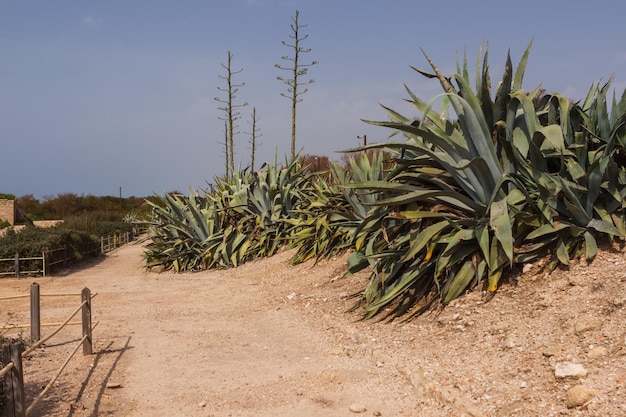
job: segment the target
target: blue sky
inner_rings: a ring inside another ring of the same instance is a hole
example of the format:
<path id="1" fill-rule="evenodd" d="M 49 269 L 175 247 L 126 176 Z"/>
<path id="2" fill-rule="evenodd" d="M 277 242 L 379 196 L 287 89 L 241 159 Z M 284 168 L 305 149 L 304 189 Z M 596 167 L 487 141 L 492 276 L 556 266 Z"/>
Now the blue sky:
<path id="1" fill-rule="evenodd" d="M 234 54 L 233 68 L 243 70 L 234 80 L 245 83 L 236 96 L 250 105 L 241 109 L 235 164 L 248 165 L 250 153 L 248 146 L 252 106 L 256 107 L 260 134 L 257 160 L 283 160 L 290 148 L 290 102 L 281 96 L 286 87 L 275 76 L 286 75 L 273 67 L 291 52 L 280 41 L 289 40 L 291 19 L 298 8 L 307 38 L 302 45 L 313 50 L 302 59 L 320 61 L 308 73 L 315 80 L 298 107 L 297 148 L 306 153 L 338 157 L 337 151 L 358 145 L 357 135 L 367 134 L 368 142 L 387 140 L 388 130 L 364 124 L 360 119 L 385 120 L 381 103 L 409 116 L 417 115 L 405 102 L 404 83 L 425 100 L 441 92 L 436 82 L 419 77 L 410 67 L 428 68 L 419 48 L 424 49 L 446 75 L 453 72 L 457 58 L 465 49 L 472 64 L 482 42 L 488 42 L 492 80 L 499 80 L 508 48 L 515 64 L 532 38 L 534 42 L 523 86 L 529 91 L 540 84 L 550 92 L 560 92 L 575 100 L 583 97 L 592 83 L 614 76 L 614 86 L 620 95 L 626 86 L 626 27 L 623 23 L 626 3 L 600 0 L 575 5 L 571 2 L 529 0 L 522 2 L 471 1 L 423 2 L 404 0 L 210 0 L 0 1 L 0 193 L 33 194 L 38 198 L 63 193 L 110 195 L 144 196 L 175 190 L 186 192 L 191 188 L 207 188 L 207 182 L 224 173 L 222 115 L 214 98 L 219 96 L 228 50 Z"/>

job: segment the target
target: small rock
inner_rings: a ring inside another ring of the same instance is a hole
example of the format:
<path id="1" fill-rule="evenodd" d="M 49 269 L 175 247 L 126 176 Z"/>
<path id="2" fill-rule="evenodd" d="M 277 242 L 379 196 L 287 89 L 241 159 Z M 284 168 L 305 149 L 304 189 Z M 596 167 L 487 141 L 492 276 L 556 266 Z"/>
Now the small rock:
<path id="1" fill-rule="evenodd" d="M 583 333 L 588 331 L 597 329 L 599 326 L 597 322 L 595 322 L 588 320 L 582 320 L 575 323 L 574 328 L 575 334 L 579 335 Z"/>
<path id="2" fill-rule="evenodd" d="M 551 347 L 543 349 L 542 354 L 543 356 L 547 357 L 551 357 L 556 356 L 559 352 L 560 351 L 556 348 L 552 348 Z"/>
<path id="3" fill-rule="evenodd" d="M 373 415 L 378 417 L 382 416 L 382 413 L 379 411 L 377 410 L 373 412 Z"/>
<path id="4" fill-rule="evenodd" d="M 294 298 L 295 298 L 296 294 L 297 293 L 293 292 L 288 295 L 287 296 L 288 299 L 291 300 Z"/>
<path id="5" fill-rule="evenodd" d="M 566 404 L 568 408 L 572 408 L 584 405 L 586 403 L 592 399 L 597 395 L 597 391 L 586 387 L 582 385 L 576 385 L 567 391 L 567 397 Z"/>
<path id="6" fill-rule="evenodd" d="M 122 388 L 122 384 L 120 383 L 111 382 L 106 384 L 106 388 L 111 389 L 115 389 Z"/>
<path id="7" fill-rule="evenodd" d="M 544 307 L 549 307 L 553 305 L 555 303 L 554 298 L 552 295 L 548 294 L 544 294 L 539 297 L 541 298 L 540 305 Z"/>
<path id="8" fill-rule="evenodd" d="M 354 403 L 350 405 L 349 410 L 353 413 L 362 413 L 368 410 L 366 408 L 364 405 L 358 403 Z"/>
<path id="9" fill-rule="evenodd" d="M 206 401 L 203 401 L 201 402 L 197 405 L 201 408 L 207 407 L 205 406 L 207 405 Z"/>
<path id="10" fill-rule="evenodd" d="M 571 286 L 581 286 L 583 287 L 588 285 L 589 281 L 587 277 L 583 276 L 574 275 L 570 277 L 569 277 L 568 281 Z"/>
<path id="11" fill-rule="evenodd" d="M 525 274 L 529 273 L 532 270 L 533 266 L 532 264 L 528 263 L 529 264 L 524 264 L 522 271 Z"/>
<path id="12" fill-rule="evenodd" d="M 606 348 L 601 346 L 591 348 L 587 356 L 592 359 L 597 357 L 606 356 L 608 352 Z"/>
<path id="13" fill-rule="evenodd" d="M 580 377 L 585 377 L 588 372 L 582 365 L 569 362 L 560 362 L 555 365 L 555 375 L 557 378 Z"/>
<path id="14" fill-rule="evenodd" d="M 517 346 L 518 345 L 518 341 L 517 340 L 514 336 L 510 336 L 505 339 L 504 344 L 506 348 L 511 349 Z"/>

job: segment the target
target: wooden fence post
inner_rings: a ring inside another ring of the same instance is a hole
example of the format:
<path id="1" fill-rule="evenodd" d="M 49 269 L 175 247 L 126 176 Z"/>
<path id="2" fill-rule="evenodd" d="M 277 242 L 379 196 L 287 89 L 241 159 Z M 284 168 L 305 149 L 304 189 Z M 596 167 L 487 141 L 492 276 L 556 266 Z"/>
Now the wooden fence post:
<path id="1" fill-rule="evenodd" d="M 42 276 L 45 277 L 46 275 L 46 263 L 47 259 L 46 254 L 46 249 L 45 249 L 43 250 L 42 251 Z"/>
<path id="2" fill-rule="evenodd" d="M 82 290 L 81 296 L 82 302 L 86 303 L 82 306 L 82 331 L 83 337 L 87 336 L 83 342 L 83 355 L 92 355 L 92 337 L 91 314 L 91 292 L 87 287 Z"/>
<path id="3" fill-rule="evenodd" d="M 15 256 L 15 271 L 16 277 L 19 277 L 20 272 L 19 265 L 19 253 L 16 253 Z"/>
<path id="4" fill-rule="evenodd" d="M 40 340 L 41 336 L 40 329 L 40 288 L 38 283 L 32 283 L 30 287 L 30 315 L 31 338 L 31 342 L 34 343 Z"/>
<path id="5" fill-rule="evenodd" d="M 10 372 L 4 377 L 3 390 L 4 388 L 5 416 L 10 417 L 25 417 L 25 401 L 23 380 L 22 359 L 22 344 L 13 342 L 5 344 L 2 348 L 2 361 L 5 365 L 13 361 L 13 366 Z"/>

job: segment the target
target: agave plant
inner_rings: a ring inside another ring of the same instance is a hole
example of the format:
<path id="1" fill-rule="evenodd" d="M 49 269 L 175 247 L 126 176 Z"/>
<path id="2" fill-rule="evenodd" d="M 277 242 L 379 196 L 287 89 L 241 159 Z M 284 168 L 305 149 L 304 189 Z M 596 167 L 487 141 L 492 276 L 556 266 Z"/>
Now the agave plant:
<path id="1" fill-rule="evenodd" d="M 543 96 L 539 88 L 527 93 L 520 88 L 530 49 L 529 44 L 515 72 L 508 55 L 503 77 L 492 100 L 486 53 L 479 53 L 475 91 L 471 90 L 467 60 L 457 66 L 457 73 L 445 78 L 425 53 L 433 73 L 415 69 L 421 74 L 439 81 L 445 93 L 426 103 L 406 88 L 411 103 L 422 113 L 422 120 L 411 120 L 385 107 L 391 121 L 369 123 L 403 132 L 408 141 L 384 144 L 398 157 L 397 166 L 383 181 L 369 181 L 349 185 L 356 189 L 382 193 L 387 196 L 374 202 L 380 211 L 374 212 L 364 221 L 349 262 L 350 272 L 369 266 L 373 268 L 370 282 L 356 307 L 365 306 L 365 316 L 370 317 L 393 305 L 392 313 L 399 315 L 418 305 L 417 314 L 438 299 L 447 304 L 466 289 L 484 281 L 489 291 L 495 291 L 504 272 L 519 262 L 526 262 L 554 251 L 558 260 L 565 263 L 583 247 L 589 260 L 595 255 L 595 233 L 621 235 L 615 215 L 596 202 L 608 200 L 615 211 L 624 186 L 609 184 L 611 146 L 616 140 L 604 135 L 605 140 L 593 140 L 587 127 L 586 112 L 558 95 Z M 623 132 L 622 117 L 598 117 L 605 131 Z M 453 120 L 432 109 L 436 98 L 450 105 L 456 116 Z M 613 120 L 613 129 L 604 126 L 607 119 Z"/>
<path id="2" fill-rule="evenodd" d="M 224 221 L 223 213 L 215 209 L 206 198 L 198 198 L 193 194 L 189 197 L 173 194 L 167 194 L 154 202 L 146 200 L 153 208 L 153 220 L 144 224 L 148 226 L 147 246 L 144 255 L 147 268 L 160 267 L 165 270 L 171 269 L 176 272 L 185 271 L 194 271 L 204 269 L 213 263 L 212 250 L 222 242 Z"/>
<path id="3" fill-rule="evenodd" d="M 623 153 L 625 99 L 615 104 L 610 119 L 606 109 L 606 96 L 607 84 L 602 88 L 593 85 L 582 107 L 557 94 L 543 96 L 538 105 L 537 120 L 529 122 L 545 124 L 524 148 L 530 169 L 523 174 L 531 180 L 537 195 L 537 202 L 548 221 L 538 225 L 527 237 L 535 254 L 543 247 L 536 242 L 550 243 L 556 246 L 556 256 L 553 266 L 558 262 L 567 265 L 572 257 L 584 256 L 592 261 L 597 252 L 596 236 L 620 237 L 624 235 L 623 201 L 626 194 L 623 165 L 614 157 Z M 522 247 L 519 252 L 522 261 L 529 253 Z M 516 99 L 523 107 L 522 100 Z"/>
<path id="4" fill-rule="evenodd" d="M 331 256 L 351 248 L 355 232 L 362 222 L 373 208 L 371 204 L 375 202 L 377 198 L 376 194 L 357 190 L 345 186 L 353 182 L 378 181 L 383 178 L 383 152 L 376 152 L 369 155 L 360 153 L 354 157 L 348 156 L 349 167 L 345 168 L 334 162 L 331 166 L 332 182 L 326 180 L 324 176 L 316 176 L 312 186 L 302 193 L 303 203 L 298 213 L 298 217 L 290 220 L 292 227 L 291 246 L 299 249 L 291 260 L 291 264 L 297 264 L 313 258 L 318 259 Z"/>
<path id="5" fill-rule="evenodd" d="M 193 271 L 210 268 L 223 268 L 235 266 L 252 259 L 272 255 L 284 244 L 288 243 L 290 229 L 286 220 L 294 216 L 300 203 L 300 189 L 306 186 L 307 181 L 304 170 L 294 162 L 280 169 L 276 165 L 266 164 L 257 173 L 237 172 L 227 179 L 216 179 L 216 187 L 204 197 L 172 195 L 167 195 L 153 206 L 154 219 L 149 224 L 149 242 L 145 254 L 147 268 L 159 267 L 176 271 Z"/>
<path id="6" fill-rule="evenodd" d="M 250 250 L 254 258 L 274 255 L 280 247 L 288 245 L 291 239 L 291 233 L 290 220 L 298 217 L 298 212 L 303 203 L 303 195 L 310 186 L 310 176 L 305 168 L 301 166 L 296 158 L 284 168 L 277 170 L 275 165 L 268 165 L 266 170 L 255 173 L 253 182 L 249 190 L 247 211 L 254 220 L 254 226 L 247 231 L 249 238 L 252 242 Z"/>

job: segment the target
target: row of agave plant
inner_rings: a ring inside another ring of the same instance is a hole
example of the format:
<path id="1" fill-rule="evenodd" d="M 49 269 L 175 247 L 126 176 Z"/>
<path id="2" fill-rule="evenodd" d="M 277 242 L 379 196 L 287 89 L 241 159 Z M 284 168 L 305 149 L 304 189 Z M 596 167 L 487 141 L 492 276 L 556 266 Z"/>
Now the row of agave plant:
<path id="1" fill-rule="evenodd" d="M 407 118 L 388 108 L 389 121 L 367 122 L 403 133 L 404 140 L 371 145 L 351 151 L 362 151 L 345 167 L 333 165 L 330 177 L 316 175 L 294 161 L 282 168 L 268 164 L 259 172 L 243 172 L 228 180 L 218 180 L 218 186 L 203 197 L 167 195 L 155 206 L 146 255 L 147 266 L 182 271 L 234 266 L 246 261 L 273 254 L 281 247 L 296 247 L 293 264 L 350 250 L 347 269 L 351 273 L 368 268 L 371 272 L 369 283 L 355 305 L 368 318 L 385 311 L 393 316 L 420 314 L 439 300 L 446 304 L 479 283 L 494 293 L 504 275 L 518 265 L 548 256 L 552 268 L 583 256 L 589 262 L 596 256 L 599 238 L 620 239 L 626 235 L 625 203 L 626 187 L 626 93 L 609 101 L 610 82 L 593 85 L 584 100 L 576 103 L 559 94 L 546 94 L 539 88 L 526 93 L 521 86 L 530 48 L 530 44 L 515 70 L 508 55 L 503 76 L 492 98 L 487 51 L 479 53 L 473 91 L 466 57 L 458 64 L 456 73 L 446 78 L 425 54 L 432 70 L 416 72 L 439 81 L 444 92 L 426 103 L 407 88 L 408 100 L 423 116 L 418 120 Z"/>

